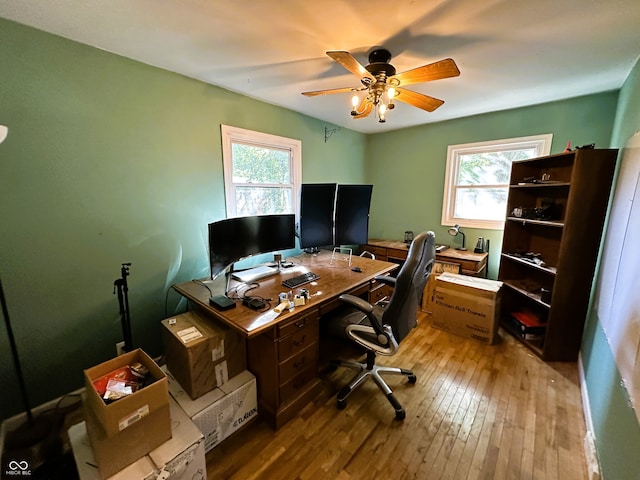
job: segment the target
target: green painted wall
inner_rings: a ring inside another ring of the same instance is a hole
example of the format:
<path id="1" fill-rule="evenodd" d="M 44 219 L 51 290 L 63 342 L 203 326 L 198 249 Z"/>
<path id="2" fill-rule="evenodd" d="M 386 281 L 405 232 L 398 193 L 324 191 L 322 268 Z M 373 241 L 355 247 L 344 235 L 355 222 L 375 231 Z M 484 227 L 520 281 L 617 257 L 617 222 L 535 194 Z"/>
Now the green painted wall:
<path id="1" fill-rule="evenodd" d="M 621 146 L 640 126 L 640 69 L 637 65 L 619 95 L 613 92 L 367 136 L 342 128 L 324 142 L 324 122 L 0 19 L 0 124 L 9 125 L 9 136 L 0 148 L 0 270 L 33 406 L 81 386 L 81 370 L 112 356 L 121 334 L 113 281 L 120 276 L 120 263 L 131 260 L 130 295 L 135 341 L 155 355 L 161 351 L 157 321 L 183 307 L 169 285 L 207 274 L 205 224 L 225 216 L 219 124 L 223 123 L 303 140 L 303 180 L 307 182 L 374 182 L 370 236 L 401 239 L 405 230 L 433 229 L 444 244 L 450 239 L 440 224 L 446 145 L 549 132 L 554 134 L 552 152 L 561 151 L 569 139 L 574 146 L 594 142 L 599 146 Z M 631 479 L 639 469 L 636 452 L 640 449 L 640 428 L 628 404 L 612 355 L 596 318 L 590 318 L 585 335 L 583 356 L 604 479 Z M 0 419 L 22 410 L 4 328 L 0 328 Z M 472 246 L 479 235 L 492 240 L 491 274 L 495 277 L 501 232 L 468 229 L 467 240 Z"/>
<path id="2" fill-rule="evenodd" d="M 628 391 L 622 386 L 620 374 L 613 353 L 594 309 L 590 308 L 582 346 L 581 356 L 586 379 L 591 415 L 603 480 L 638 480 L 640 476 L 640 426 L 638 419 L 630 405 Z M 612 147 L 622 149 L 633 134 L 640 130 L 640 60 L 626 80 L 619 94 L 619 100 L 612 138 Z"/>
<path id="3" fill-rule="evenodd" d="M 132 262 L 129 291 L 134 343 L 155 355 L 162 353 L 159 321 L 184 306 L 169 287 L 174 283 L 208 275 L 206 224 L 225 217 L 220 131 L 220 123 L 301 139 L 303 146 L 303 182 L 363 183 L 366 136 L 343 128 L 324 143 L 324 128 L 333 125 L 162 70 L 0 19 L 0 124 L 9 126 L 9 135 L 0 149 L 0 272 L 32 405 L 36 405 L 81 386 L 83 369 L 113 357 L 116 342 L 122 339 L 117 298 L 113 294 L 113 281 L 120 277 L 120 263 Z M 10 356 L 6 331 L 2 326 L 0 336 L 0 419 L 23 409 Z"/>
<path id="4" fill-rule="evenodd" d="M 618 94 L 613 92 L 582 97 L 524 108 L 497 112 L 399 130 L 367 137 L 367 180 L 375 185 L 376 195 L 372 202 L 370 237 L 402 240 L 404 230 L 433 230 L 439 243 L 452 244 L 453 238 L 447 234 L 447 227 L 441 225 L 441 219 L 447 149 L 448 145 L 551 133 L 553 137 L 551 152 L 556 153 L 565 149 L 568 139 L 573 146 L 593 143 L 602 148 L 607 148 L 610 142 Z M 479 236 L 490 240 L 489 276 L 496 279 L 503 231 L 464 228 L 467 246 L 472 249 Z"/>

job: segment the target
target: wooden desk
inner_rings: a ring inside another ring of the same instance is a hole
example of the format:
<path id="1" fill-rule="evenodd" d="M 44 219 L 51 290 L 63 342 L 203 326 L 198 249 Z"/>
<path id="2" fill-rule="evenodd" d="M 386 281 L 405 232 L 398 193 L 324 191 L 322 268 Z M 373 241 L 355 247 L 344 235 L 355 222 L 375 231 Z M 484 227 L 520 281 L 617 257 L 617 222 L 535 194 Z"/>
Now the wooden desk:
<path id="1" fill-rule="evenodd" d="M 487 265 L 488 253 L 475 253 L 469 250 L 463 251 L 457 250 L 453 248 L 449 248 L 436 254 L 436 260 L 444 262 L 456 263 L 460 265 L 460 273 L 465 275 L 486 277 L 487 273 Z M 395 263 L 402 264 L 407 257 L 408 249 L 408 244 L 403 242 L 374 239 L 370 239 L 367 244 L 361 248 L 375 254 L 376 259 L 386 260 Z"/>
<path id="2" fill-rule="evenodd" d="M 457 250 L 454 248 L 449 248 L 436 254 L 436 260 L 453 263 L 458 263 L 461 267 L 460 273 L 465 275 L 483 277 L 487 277 L 487 267 L 488 253 L 475 253 L 469 250 L 463 251 Z"/>
<path id="3" fill-rule="evenodd" d="M 281 283 L 285 279 L 310 270 L 320 276 L 318 281 L 301 286 L 310 292 L 310 300 L 304 305 L 278 315 L 272 309 L 259 312 L 250 309 L 237 301 L 237 307 L 226 311 L 217 310 L 208 303 L 210 292 L 198 282 L 188 282 L 172 287 L 190 301 L 191 306 L 203 312 L 210 317 L 240 331 L 247 339 L 247 367 L 257 378 L 259 413 L 270 421 L 277 429 L 290 419 L 320 391 L 320 381 L 318 377 L 319 357 L 319 318 L 342 304 L 338 297 L 342 294 L 348 293 L 372 300 L 379 298 L 382 285 L 374 280 L 376 276 L 387 274 L 397 268 L 397 264 L 355 256 L 350 267 L 342 255 L 332 263 L 331 252 L 322 252 L 317 255 L 304 254 L 287 259 L 295 263 L 294 267 L 283 269 L 280 274 L 260 280 L 260 286 L 250 291 L 249 295 L 273 299 L 271 307 L 278 306 L 278 293 L 288 291 Z M 239 283 L 231 281 L 230 292 Z M 351 267 L 359 267 L 361 272 L 352 272 Z"/>

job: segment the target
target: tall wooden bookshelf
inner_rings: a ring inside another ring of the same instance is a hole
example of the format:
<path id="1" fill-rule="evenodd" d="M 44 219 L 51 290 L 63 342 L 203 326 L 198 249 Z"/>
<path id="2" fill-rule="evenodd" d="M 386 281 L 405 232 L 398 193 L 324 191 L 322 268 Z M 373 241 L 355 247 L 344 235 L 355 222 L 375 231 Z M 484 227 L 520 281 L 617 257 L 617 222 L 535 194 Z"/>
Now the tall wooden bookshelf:
<path id="1" fill-rule="evenodd" d="M 573 361 L 577 359 L 581 342 L 617 157 L 617 149 L 578 149 L 574 151 L 527 160 L 513 162 L 512 167 L 499 272 L 499 278 L 503 283 L 501 305 L 501 325 L 545 361 Z"/>

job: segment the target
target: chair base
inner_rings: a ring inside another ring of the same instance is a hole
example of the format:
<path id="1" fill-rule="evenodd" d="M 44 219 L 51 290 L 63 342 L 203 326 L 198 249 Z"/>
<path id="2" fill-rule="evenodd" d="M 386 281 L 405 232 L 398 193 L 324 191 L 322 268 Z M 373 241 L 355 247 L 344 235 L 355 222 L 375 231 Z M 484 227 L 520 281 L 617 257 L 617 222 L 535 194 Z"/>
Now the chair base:
<path id="1" fill-rule="evenodd" d="M 410 370 L 394 367 L 379 366 L 371 363 L 364 363 L 340 360 L 336 360 L 331 363 L 336 367 L 341 366 L 357 370 L 358 371 L 348 384 L 341 389 L 337 396 L 337 406 L 340 410 L 346 407 L 346 399 L 356 388 L 369 378 L 373 380 L 386 397 L 395 410 L 395 416 L 397 420 L 403 420 L 406 414 L 402 406 L 394 395 L 391 389 L 382 378 L 381 374 L 405 375 L 410 383 L 415 383 L 417 379 L 413 372 Z"/>

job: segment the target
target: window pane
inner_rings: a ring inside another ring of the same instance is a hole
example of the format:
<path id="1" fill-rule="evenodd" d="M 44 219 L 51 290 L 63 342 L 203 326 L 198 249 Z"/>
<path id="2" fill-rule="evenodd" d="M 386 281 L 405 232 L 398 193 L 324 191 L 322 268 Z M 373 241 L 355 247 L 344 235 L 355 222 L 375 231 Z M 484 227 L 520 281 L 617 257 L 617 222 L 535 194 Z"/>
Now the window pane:
<path id="1" fill-rule="evenodd" d="M 286 150 L 274 149 L 237 143 L 233 143 L 232 148 L 232 157 L 233 183 L 242 183 L 279 184 L 291 184 L 290 152 Z"/>
<path id="2" fill-rule="evenodd" d="M 241 216 L 288 213 L 293 212 L 292 192 L 292 188 L 245 187 L 236 187 L 236 203 L 237 215 Z"/>
<path id="3" fill-rule="evenodd" d="M 508 151 L 485 152 L 460 155 L 459 173 L 458 174 L 457 185 L 491 185 L 502 184 L 507 185 L 509 181 L 511 163 L 515 160 L 519 160 L 531 158 L 536 155 L 536 150 L 532 148 Z"/>
<path id="4" fill-rule="evenodd" d="M 506 212 L 506 203 L 508 192 L 508 188 L 457 188 L 456 195 L 454 217 L 458 218 L 480 220 L 503 220 Z"/>

